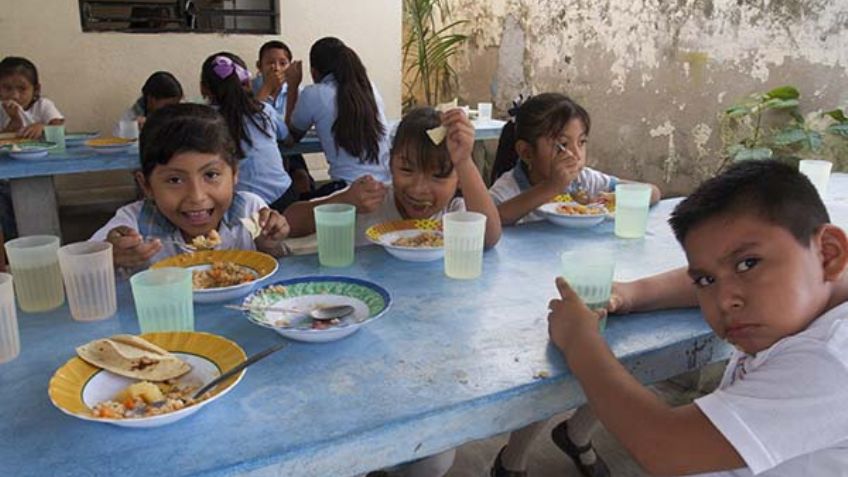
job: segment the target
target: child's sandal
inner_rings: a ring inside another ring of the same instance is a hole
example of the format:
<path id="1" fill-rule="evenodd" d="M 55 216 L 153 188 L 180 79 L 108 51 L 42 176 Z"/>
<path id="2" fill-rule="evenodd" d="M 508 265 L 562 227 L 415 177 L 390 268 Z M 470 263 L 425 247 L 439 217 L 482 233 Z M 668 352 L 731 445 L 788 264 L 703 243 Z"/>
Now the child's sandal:
<path id="1" fill-rule="evenodd" d="M 517 471 L 509 470 L 503 467 L 502 460 L 501 458 L 506 446 L 503 446 L 499 452 L 494 463 L 490 470 L 490 477 L 527 477 L 527 471 Z"/>
<path id="2" fill-rule="evenodd" d="M 567 420 L 552 428 L 551 437 L 556 446 L 571 458 L 577 468 L 584 477 L 610 477 L 610 472 L 607 465 L 593 447 L 591 441 L 583 446 L 578 446 L 572 442 L 568 435 L 567 428 Z M 595 455 L 595 459 L 593 463 L 588 465 L 584 464 L 580 458 L 581 454 L 584 454 L 590 451 L 594 451 Z"/>

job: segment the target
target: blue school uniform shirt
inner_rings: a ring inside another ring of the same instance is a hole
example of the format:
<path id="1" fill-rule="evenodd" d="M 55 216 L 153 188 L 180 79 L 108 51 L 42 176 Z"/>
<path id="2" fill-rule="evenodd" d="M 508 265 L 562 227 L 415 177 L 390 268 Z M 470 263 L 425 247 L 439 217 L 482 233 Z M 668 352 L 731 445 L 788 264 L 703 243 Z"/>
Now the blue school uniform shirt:
<path id="1" fill-rule="evenodd" d="M 336 97 L 338 85 L 333 75 L 329 73 L 318 83 L 305 87 L 300 94 L 291 119 L 292 126 L 301 131 L 306 131 L 314 125 L 329 166 L 330 179 L 351 182 L 364 175 L 370 175 L 382 182 L 391 182 L 389 166 L 389 126 L 386 120 L 383 102 L 376 88 L 371 84 L 378 111 L 378 118 L 385 128 L 385 132 L 379 143 L 379 164 L 361 163 L 359 157 L 353 155 L 344 149 L 336 145 L 332 130 L 337 117 Z"/>
<path id="2" fill-rule="evenodd" d="M 247 132 L 252 142 L 252 147 L 242 140 L 241 145 L 246 156 L 239 162 L 239 176 L 236 190 L 252 192 L 260 196 L 266 203 L 271 204 L 281 197 L 291 187 L 291 179 L 284 169 L 282 159 L 277 142 L 278 136 L 278 122 L 273 108 L 266 103 L 262 103 L 263 112 L 270 120 L 265 126 L 265 131 L 260 130 L 249 118 L 245 118 Z"/>
<path id="3" fill-rule="evenodd" d="M 274 118 L 276 122 L 277 133 L 278 139 L 283 140 L 290 134 L 285 123 L 285 117 L 288 86 L 285 82 L 281 88 L 280 92 L 274 97 L 264 101 L 264 102 L 272 107 L 276 113 Z M 254 95 L 258 93 L 264 82 L 263 75 L 259 74 L 252 80 L 251 84 Z"/>

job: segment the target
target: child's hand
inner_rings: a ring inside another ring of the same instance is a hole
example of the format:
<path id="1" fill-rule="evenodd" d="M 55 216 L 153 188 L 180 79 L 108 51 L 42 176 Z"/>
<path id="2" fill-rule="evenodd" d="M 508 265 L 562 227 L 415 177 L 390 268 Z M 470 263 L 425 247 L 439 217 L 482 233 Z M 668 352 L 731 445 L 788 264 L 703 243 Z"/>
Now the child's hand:
<path id="1" fill-rule="evenodd" d="M 633 308 L 633 302 L 632 295 L 633 283 L 613 282 L 609 303 L 607 307 L 607 311 L 612 314 L 626 314 L 631 312 Z"/>
<path id="2" fill-rule="evenodd" d="M 599 312 L 590 310 L 582 301 L 562 277 L 557 277 L 556 284 L 561 298 L 551 300 L 549 304 L 550 312 L 548 316 L 550 338 L 560 350 L 564 351 L 570 347 L 574 340 L 580 340 L 588 334 L 599 332 L 599 321 L 605 315 L 605 311 Z"/>
<path id="3" fill-rule="evenodd" d="M 162 243 L 157 239 L 149 242 L 145 242 L 142 236 L 135 230 L 126 226 L 120 226 L 110 230 L 107 235 L 106 241 L 113 245 L 113 261 L 115 265 L 121 267 L 134 268 L 143 267 L 157 253 L 162 249 Z"/>
<path id="4" fill-rule="evenodd" d="M 288 222 L 282 215 L 275 210 L 266 207 L 259 210 L 259 225 L 261 228 L 260 235 L 256 237 L 255 242 L 258 250 L 263 251 L 277 257 L 284 255 L 284 248 L 281 242 L 289 235 L 290 229 Z"/>
<path id="5" fill-rule="evenodd" d="M 468 119 L 462 109 L 456 108 L 442 114 L 442 124 L 448 130 L 445 139 L 451 160 L 455 167 L 463 161 L 471 161 L 475 135 L 474 127 Z"/>
<path id="6" fill-rule="evenodd" d="M 570 184 L 576 179 L 577 175 L 572 167 L 572 163 L 568 157 L 557 155 L 551 163 L 549 175 L 546 181 L 550 186 L 551 190 L 556 191 L 555 194 L 560 194 L 567 189 Z"/>
<path id="7" fill-rule="evenodd" d="M 41 138 L 43 133 L 44 125 L 40 123 L 36 123 L 28 126 L 20 130 L 16 136 L 29 139 L 37 139 Z"/>
<path id="8" fill-rule="evenodd" d="M 279 91 L 284 83 L 286 82 L 286 75 L 284 70 L 280 69 L 275 69 L 268 72 L 269 74 L 263 76 L 264 80 L 268 83 L 271 91 Z"/>
<path id="9" fill-rule="evenodd" d="M 295 90 L 298 88 L 302 81 L 303 72 L 302 67 L 302 61 L 297 60 L 291 62 L 289 66 L 285 72 L 285 79 L 289 89 L 290 90 L 294 89 Z"/>
<path id="10" fill-rule="evenodd" d="M 355 205 L 357 209 L 357 213 L 369 213 L 375 211 L 384 200 L 387 193 L 386 187 L 380 182 L 369 175 L 365 175 L 355 180 L 344 194 L 344 202 Z"/>
<path id="11" fill-rule="evenodd" d="M 2 106 L 5 113 L 12 119 L 19 119 L 22 112 L 22 108 L 20 106 L 16 101 L 12 100 L 2 101 Z"/>

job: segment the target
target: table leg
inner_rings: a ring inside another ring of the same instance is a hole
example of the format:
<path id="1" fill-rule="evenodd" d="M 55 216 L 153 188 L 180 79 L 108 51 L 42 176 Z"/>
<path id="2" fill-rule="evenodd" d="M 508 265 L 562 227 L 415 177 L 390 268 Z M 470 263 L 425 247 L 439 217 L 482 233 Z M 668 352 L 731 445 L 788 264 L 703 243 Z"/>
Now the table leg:
<path id="1" fill-rule="evenodd" d="M 61 237 L 61 232 L 54 184 L 52 176 L 33 177 L 12 179 L 10 181 L 12 199 L 19 236 L 39 234 L 49 234 Z"/>

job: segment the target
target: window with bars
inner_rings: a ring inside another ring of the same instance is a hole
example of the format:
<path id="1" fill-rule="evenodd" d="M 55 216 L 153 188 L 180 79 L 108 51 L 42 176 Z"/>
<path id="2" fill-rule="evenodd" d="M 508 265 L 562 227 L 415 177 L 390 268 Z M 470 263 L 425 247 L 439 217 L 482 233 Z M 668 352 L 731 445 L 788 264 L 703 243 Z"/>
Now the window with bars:
<path id="1" fill-rule="evenodd" d="M 279 22 L 278 0 L 79 0 L 81 24 L 83 32 L 116 31 L 130 33 L 180 32 L 256 34 L 277 34 Z"/>

